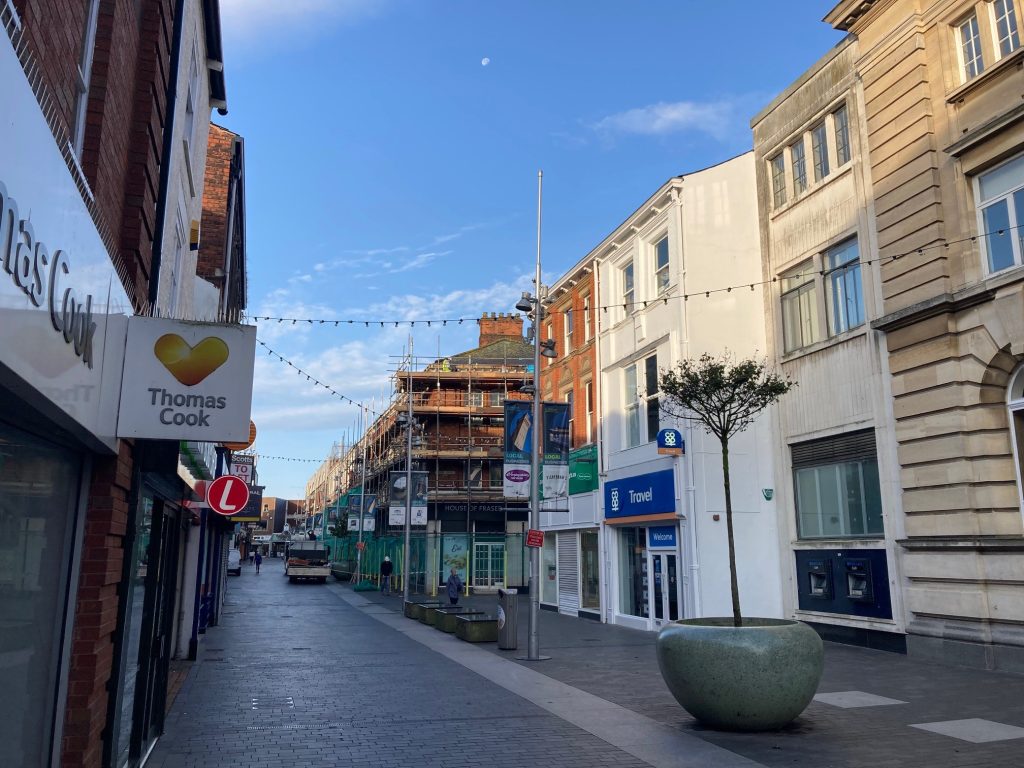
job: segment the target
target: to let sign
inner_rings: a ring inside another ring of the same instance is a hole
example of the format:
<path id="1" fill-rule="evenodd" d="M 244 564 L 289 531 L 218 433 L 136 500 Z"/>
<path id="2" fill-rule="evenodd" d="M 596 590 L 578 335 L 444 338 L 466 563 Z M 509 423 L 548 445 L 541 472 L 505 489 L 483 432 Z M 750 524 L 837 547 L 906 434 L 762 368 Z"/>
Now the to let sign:
<path id="1" fill-rule="evenodd" d="M 244 509 L 249 499 L 249 489 L 247 484 L 238 477 L 227 475 L 216 479 L 207 487 L 207 503 L 216 513 L 226 516 L 232 516 Z"/>
<path id="2" fill-rule="evenodd" d="M 527 533 L 526 544 L 528 547 L 539 548 L 543 547 L 544 535 L 543 531 L 533 529 L 529 529 Z"/>

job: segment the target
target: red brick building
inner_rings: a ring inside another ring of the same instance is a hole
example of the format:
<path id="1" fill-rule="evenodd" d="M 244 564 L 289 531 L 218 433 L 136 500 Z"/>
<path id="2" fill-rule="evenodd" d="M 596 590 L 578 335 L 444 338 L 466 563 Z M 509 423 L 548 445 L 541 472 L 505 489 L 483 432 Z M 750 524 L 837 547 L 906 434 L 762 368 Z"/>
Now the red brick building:
<path id="1" fill-rule="evenodd" d="M 600 380 L 597 339 L 600 303 L 595 287 L 593 264 L 585 259 L 557 280 L 549 291 L 547 313 L 542 326 L 543 338 L 555 339 L 556 358 L 541 358 L 541 393 L 545 401 L 569 402 L 571 415 L 571 441 L 568 512 L 541 513 L 541 527 L 547 532 L 542 556 L 541 601 L 567 614 L 583 613 L 597 619 L 600 610 L 599 577 L 599 532 L 597 494 L 599 426 L 600 422 L 598 389 Z"/>
<path id="2" fill-rule="evenodd" d="M 202 217 L 202 246 L 197 263 L 197 275 L 210 282 L 219 289 L 221 298 L 220 317 L 237 322 L 240 310 L 246 306 L 247 288 L 245 265 L 245 246 L 244 141 L 241 135 L 212 123 L 208 141 Z"/>
<path id="3" fill-rule="evenodd" d="M 5 96 L 0 135 L 5 160 L 0 169 L 0 259 L 17 267 L 0 274 L 0 317 L 10 341 L 0 347 L 0 514 L 9 533 L 0 544 L 0 610 L 6 625 L 0 632 L 0 685 L 6 693 L 0 706 L 0 739 L 8 766 L 136 765 L 162 729 L 168 658 L 137 653 L 142 638 L 163 640 L 151 616 L 155 596 L 171 594 L 181 561 L 164 576 L 149 555 L 160 541 L 173 542 L 190 518 L 160 499 L 183 497 L 176 475 L 178 443 L 134 442 L 116 439 L 117 385 L 105 336 L 132 314 L 148 314 L 155 271 L 154 240 L 166 213 L 161 177 L 169 100 L 177 98 L 175 57 L 186 14 L 205 35 L 203 74 L 209 72 L 210 102 L 223 103 L 223 69 L 206 64 L 220 57 L 218 0 L 12 0 L 0 4 L 0 85 Z M 139 494 L 144 479 L 163 490 L 160 498 Z"/>

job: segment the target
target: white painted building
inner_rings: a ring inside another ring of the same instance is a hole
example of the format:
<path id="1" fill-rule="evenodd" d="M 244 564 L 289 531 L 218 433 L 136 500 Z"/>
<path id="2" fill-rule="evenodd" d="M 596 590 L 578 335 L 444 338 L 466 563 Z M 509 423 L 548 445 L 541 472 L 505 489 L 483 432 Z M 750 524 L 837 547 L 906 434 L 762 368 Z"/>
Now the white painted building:
<path id="1" fill-rule="evenodd" d="M 717 165 L 669 180 L 591 253 L 597 276 L 599 401 L 601 416 L 600 487 L 602 616 L 605 621 L 651 630 L 675 618 L 730 615 L 731 605 L 720 449 L 717 440 L 689 423 L 673 424 L 659 414 L 658 372 L 674 367 L 683 358 L 728 351 L 739 357 L 766 353 L 756 189 L 753 151 Z M 745 615 L 778 616 L 782 614 L 778 529 L 774 502 L 765 498 L 775 484 L 769 412 L 730 443 L 732 490 L 741 601 Z M 685 437 L 685 456 L 659 455 L 656 444 L 658 430 L 677 426 Z M 705 292 L 739 284 L 745 288 L 705 296 Z"/>
<path id="2" fill-rule="evenodd" d="M 210 11 L 208 0 L 189 0 L 185 5 L 173 124 L 169 142 L 169 158 L 167 186 L 160 251 L 158 289 L 156 312 L 162 316 L 186 319 L 209 319 L 210 285 L 196 274 L 211 110 L 218 109 L 226 115 L 222 56 L 218 15 Z"/>

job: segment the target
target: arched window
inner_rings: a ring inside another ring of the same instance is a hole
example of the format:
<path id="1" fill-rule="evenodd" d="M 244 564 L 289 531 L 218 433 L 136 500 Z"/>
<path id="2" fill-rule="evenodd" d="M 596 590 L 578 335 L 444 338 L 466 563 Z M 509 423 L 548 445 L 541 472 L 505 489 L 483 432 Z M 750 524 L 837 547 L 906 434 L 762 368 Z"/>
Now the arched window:
<path id="1" fill-rule="evenodd" d="M 1022 484 L 1022 462 L 1024 462 L 1024 365 L 1017 368 L 1010 380 L 1007 390 L 1007 403 L 1012 445 L 1014 453 L 1019 505 L 1024 512 L 1024 484 Z"/>

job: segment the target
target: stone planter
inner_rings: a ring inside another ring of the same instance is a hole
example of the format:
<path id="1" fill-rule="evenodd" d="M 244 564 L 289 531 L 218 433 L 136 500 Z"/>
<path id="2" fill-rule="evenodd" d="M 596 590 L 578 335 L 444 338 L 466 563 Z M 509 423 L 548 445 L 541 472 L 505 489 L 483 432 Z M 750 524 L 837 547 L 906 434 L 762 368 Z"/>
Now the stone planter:
<path id="1" fill-rule="evenodd" d="M 457 620 L 460 615 L 473 616 L 481 616 L 486 615 L 481 611 L 476 611 L 466 608 L 443 608 L 435 610 L 437 617 L 435 623 L 435 628 L 450 634 L 456 632 Z"/>
<path id="2" fill-rule="evenodd" d="M 421 602 L 409 601 L 404 604 L 404 615 L 408 618 L 423 621 L 424 613 L 426 609 L 440 607 L 442 603 L 434 601 L 430 602 Z"/>
<path id="3" fill-rule="evenodd" d="M 455 633 L 458 638 L 471 643 L 480 642 L 496 642 L 498 635 L 498 624 L 497 619 L 489 616 L 467 615 L 456 616 L 456 628 Z"/>
<path id="4" fill-rule="evenodd" d="M 796 718 L 808 705 L 816 692 L 823 668 L 823 643 L 815 631 L 805 624 L 793 620 L 745 618 L 741 627 L 734 627 L 732 617 L 681 620 L 667 625 L 660 631 L 657 642 L 657 653 L 660 670 L 669 690 L 686 711 L 706 725 L 724 730 L 759 731 L 778 729 Z"/>

